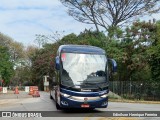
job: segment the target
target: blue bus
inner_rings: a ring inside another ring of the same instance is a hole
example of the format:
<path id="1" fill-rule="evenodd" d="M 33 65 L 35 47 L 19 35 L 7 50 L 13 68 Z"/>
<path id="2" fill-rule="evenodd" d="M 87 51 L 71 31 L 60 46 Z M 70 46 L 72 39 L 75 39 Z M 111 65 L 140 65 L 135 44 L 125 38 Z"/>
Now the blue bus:
<path id="1" fill-rule="evenodd" d="M 55 100 L 57 109 L 68 108 L 88 108 L 92 109 L 97 108 L 106 108 L 108 104 L 109 82 L 109 62 L 111 62 L 112 68 L 112 72 L 116 71 L 117 64 L 116 64 L 115 60 L 111 59 L 108 59 L 104 50 L 98 47 L 83 45 L 61 45 L 58 50 L 57 53 L 57 57 L 55 58 L 55 62 L 56 74 L 52 81 L 50 93 L 50 98 Z"/>

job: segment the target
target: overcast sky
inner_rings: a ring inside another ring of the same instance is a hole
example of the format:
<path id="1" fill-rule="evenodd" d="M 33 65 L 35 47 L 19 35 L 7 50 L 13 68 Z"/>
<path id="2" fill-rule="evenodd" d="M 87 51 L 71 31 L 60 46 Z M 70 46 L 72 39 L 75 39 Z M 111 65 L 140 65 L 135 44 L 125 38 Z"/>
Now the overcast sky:
<path id="1" fill-rule="evenodd" d="M 83 31 L 86 27 L 90 27 L 90 26 L 80 23 L 75 20 L 70 16 L 66 13 L 66 8 L 58 1 L 60 0 L 0 0 L 0 32 L 9 36 L 12 38 L 16 41 L 22 42 L 23 44 L 28 45 L 35 44 L 35 34 L 43 34 L 48 35 L 53 33 L 51 32 L 60 31 L 65 31 L 65 34 L 71 33 L 73 32 L 77 34 L 81 31 Z"/>
<path id="2" fill-rule="evenodd" d="M 35 34 L 43 34 L 48 35 L 53 33 L 51 32 L 60 31 L 65 31 L 66 34 L 71 33 L 75 33 L 77 34 L 82 31 L 86 28 L 90 28 L 91 26 L 78 22 L 66 13 L 66 8 L 58 1 L 60 0 L 0 0 L 0 32 L 9 36 L 15 40 L 16 41 L 21 42 L 25 45 L 30 45 L 35 44 Z"/>

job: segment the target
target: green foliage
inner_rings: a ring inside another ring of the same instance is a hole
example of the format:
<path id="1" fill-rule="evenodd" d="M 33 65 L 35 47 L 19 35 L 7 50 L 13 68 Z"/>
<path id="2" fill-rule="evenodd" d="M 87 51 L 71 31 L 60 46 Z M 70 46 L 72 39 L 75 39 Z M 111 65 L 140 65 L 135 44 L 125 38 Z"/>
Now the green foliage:
<path id="1" fill-rule="evenodd" d="M 65 36 L 61 39 L 60 43 L 65 44 L 76 44 L 77 40 L 78 40 L 76 35 L 73 33 L 70 34 Z"/>
<path id="2" fill-rule="evenodd" d="M 152 31 L 150 31 L 150 28 L 153 27 L 153 24 L 149 23 L 141 22 L 136 21 L 138 22 L 132 23 L 134 24 L 130 27 L 126 28 L 126 31 L 125 29 L 124 34 L 121 40 L 119 48 L 121 49 L 123 53 L 119 65 L 120 65 L 119 74 L 121 74 L 120 77 L 121 80 L 130 80 L 128 79 L 137 80 L 149 80 L 150 78 L 150 73 L 149 75 L 150 70 L 148 66 L 148 55 L 147 50 L 149 47 L 149 42 L 150 44 L 152 40 L 153 42 L 152 35 Z M 146 76 L 142 77 L 141 73 L 146 73 Z"/>
<path id="3" fill-rule="evenodd" d="M 47 74 L 51 76 L 50 77 L 51 79 L 54 75 L 54 59 L 56 56 L 56 52 L 60 44 L 73 44 L 88 45 L 97 46 L 102 48 L 106 51 L 107 55 L 109 58 L 113 58 L 117 61 L 118 65 L 118 70 L 117 74 L 114 75 L 114 80 L 127 81 L 125 80 L 140 81 L 148 81 L 152 79 L 157 81 L 160 77 L 160 72 L 159 74 L 160 68 L 156 66 L 160 66 L 159 64 L 160 54 L 160 41 L 159 43 L 160 30 L 159 23 L 155 24 L 155 22 L 151 23 L 149 20 L 149 22 L 145 22 L 135 21 L 131 26 L 126 28 L 127 29 L 121 29 L 117 27 L 111 27 L 107 37 L 103 32 L 98 32 L 89 30 L 85 30 L 78 35 L 76 35 L 73 33 L 65 36 L 60 40 L 53 44 L 46 44 L 40 49 L 32 56 L 32 65 L 33 75 L 35 80 L 40 81 L 41 78 L 42 80 L 42 76 Z"/>
<path id="4" fill-rule="evenodd" d="M 1 33 L 0 34 L 0 45 L 2 50 L 3 47 L 3 52 L 5 49 L 5 52 L 1 53 L 1 59 L 4 59 L 1 61 L 1 67 L 0 69 L 3 69 L 3 79 L 5 80 L 5 84 L 12 84 L 17 85 L 23 81 L 24 81 L 24 75 L 26 75 L 26 74 L 22 72 L 25 72 L 25 70 L 27 74 L 27 72 L 24 68 L 27 66 L 28 62 L 26 55 L 25 49 L 22 43 L 17 42 L 15 41 L 11 38 Z M 25 79 L 27 79 L 26 76 Z M 14 67 L 14 71 L 13 69 Z M 24 74 L 21 74 L 22 73 Z"/>
<path id="5" fill-rule="evenodd" d="M 3 85 L 7 85 L 10 81 L 11 78 L 14 73 L 13 68 L 13 64 L 10 60 L 10 56 L 9 51 L 7 47 L 3 46 L 0 45 L 0 74 L 2 79 L 4 80 L 5 84 Z"/>
<path id="6" fill-rule="evenodd" d="M 122 37 L 123 33 L 123 32 L 119 27 L 115 26 L 113 28 L 111 25 L 108 29 L 108 37 L 111 38 L 116 38 L 114 39 Z"/>
<path id="7" fill-rule="evenodd" d="M 51 78 L 55 75 L 54 72 L 54 68 L 55 68 L 54 64 L 54 60 L 56 56 L 57 51 L 59 44 L 55 43 L 56 44 L 45 44 L 42 49 L 37 49 L 35 53 L 31 58 L 32 66 L 32 79 L 34 84 L 39 85 L 41 86 L 43 82 L 43 77 L 44 75 L 48 75 L 50 76 L 49 79 L 53 79 Z"/>
<path id="8" fill-rule="evenodd" d="M 151 44 L 152 44 L 148 50 L 149 56 L 149 63 L 151 67 L 152 80 L 155 81 L 160 81 L 160 22 L 157 22 L 156 27 L 156 29 L 154 31 L 154 36 L 153 34 L 154 39 Z"/>
<path id="9" fill-rule="evenodd" d="M 90 45 L 100 47 L 102 47 L 100 48 L 104 47 L 104 43 L 106 38 L 105 34 L 102 32 L 93 31 L 85 29 L 83 33 L 82 31 L 78 36 L 78 40 L 79 38 L 78 44 L 81 44 L 82 43 L 86 45 Z"/>

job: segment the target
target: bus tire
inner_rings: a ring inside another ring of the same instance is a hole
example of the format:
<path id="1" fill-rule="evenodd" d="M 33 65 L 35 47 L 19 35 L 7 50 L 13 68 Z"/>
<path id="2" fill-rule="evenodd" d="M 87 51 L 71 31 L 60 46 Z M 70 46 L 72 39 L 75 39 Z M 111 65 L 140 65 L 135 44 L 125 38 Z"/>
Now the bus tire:
<path id="1" fill-rule="evenodd" d="M 50 92 L 50 99 L 54 99 L 53 98 L 51 94 Z"/>
<path id="2" fill-rule="evenodd" d="M 56 106 L 57 110 L 61 110 L 61 108 L 57 102 L 56 101 Z"/>
<path id="3" fill-rule="evenodd" d="M 61 110 L 61 107 L 60 106 L 57 102 L 57 96 L 55 94 L 55 98 L 56 106 L 57 110 Z"/>

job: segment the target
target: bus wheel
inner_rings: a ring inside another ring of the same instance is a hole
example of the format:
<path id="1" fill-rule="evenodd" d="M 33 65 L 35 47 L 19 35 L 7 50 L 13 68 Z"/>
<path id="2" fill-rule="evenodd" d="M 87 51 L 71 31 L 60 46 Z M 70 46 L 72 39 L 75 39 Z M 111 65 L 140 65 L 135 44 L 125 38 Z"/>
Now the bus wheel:
<path id="1" fill-rule="evenodd" d="M 61 110 L 61 108 L 59 104 L 57 102 L 57 96 L 55 96 L 55 98 L 56 106 L 57 110 Z"/>
<path id="2" fill-rule="evenodd" d="M 57 110 L 61 110 L 61 108 L 57 102 L 56 101 L 56 106 Z"/>
<path id="3" fill-rule="evenodd" d="M 50 93 L 50 99 L 54 99 L 53 98 L 51 95 L 51 91 Z"/>

